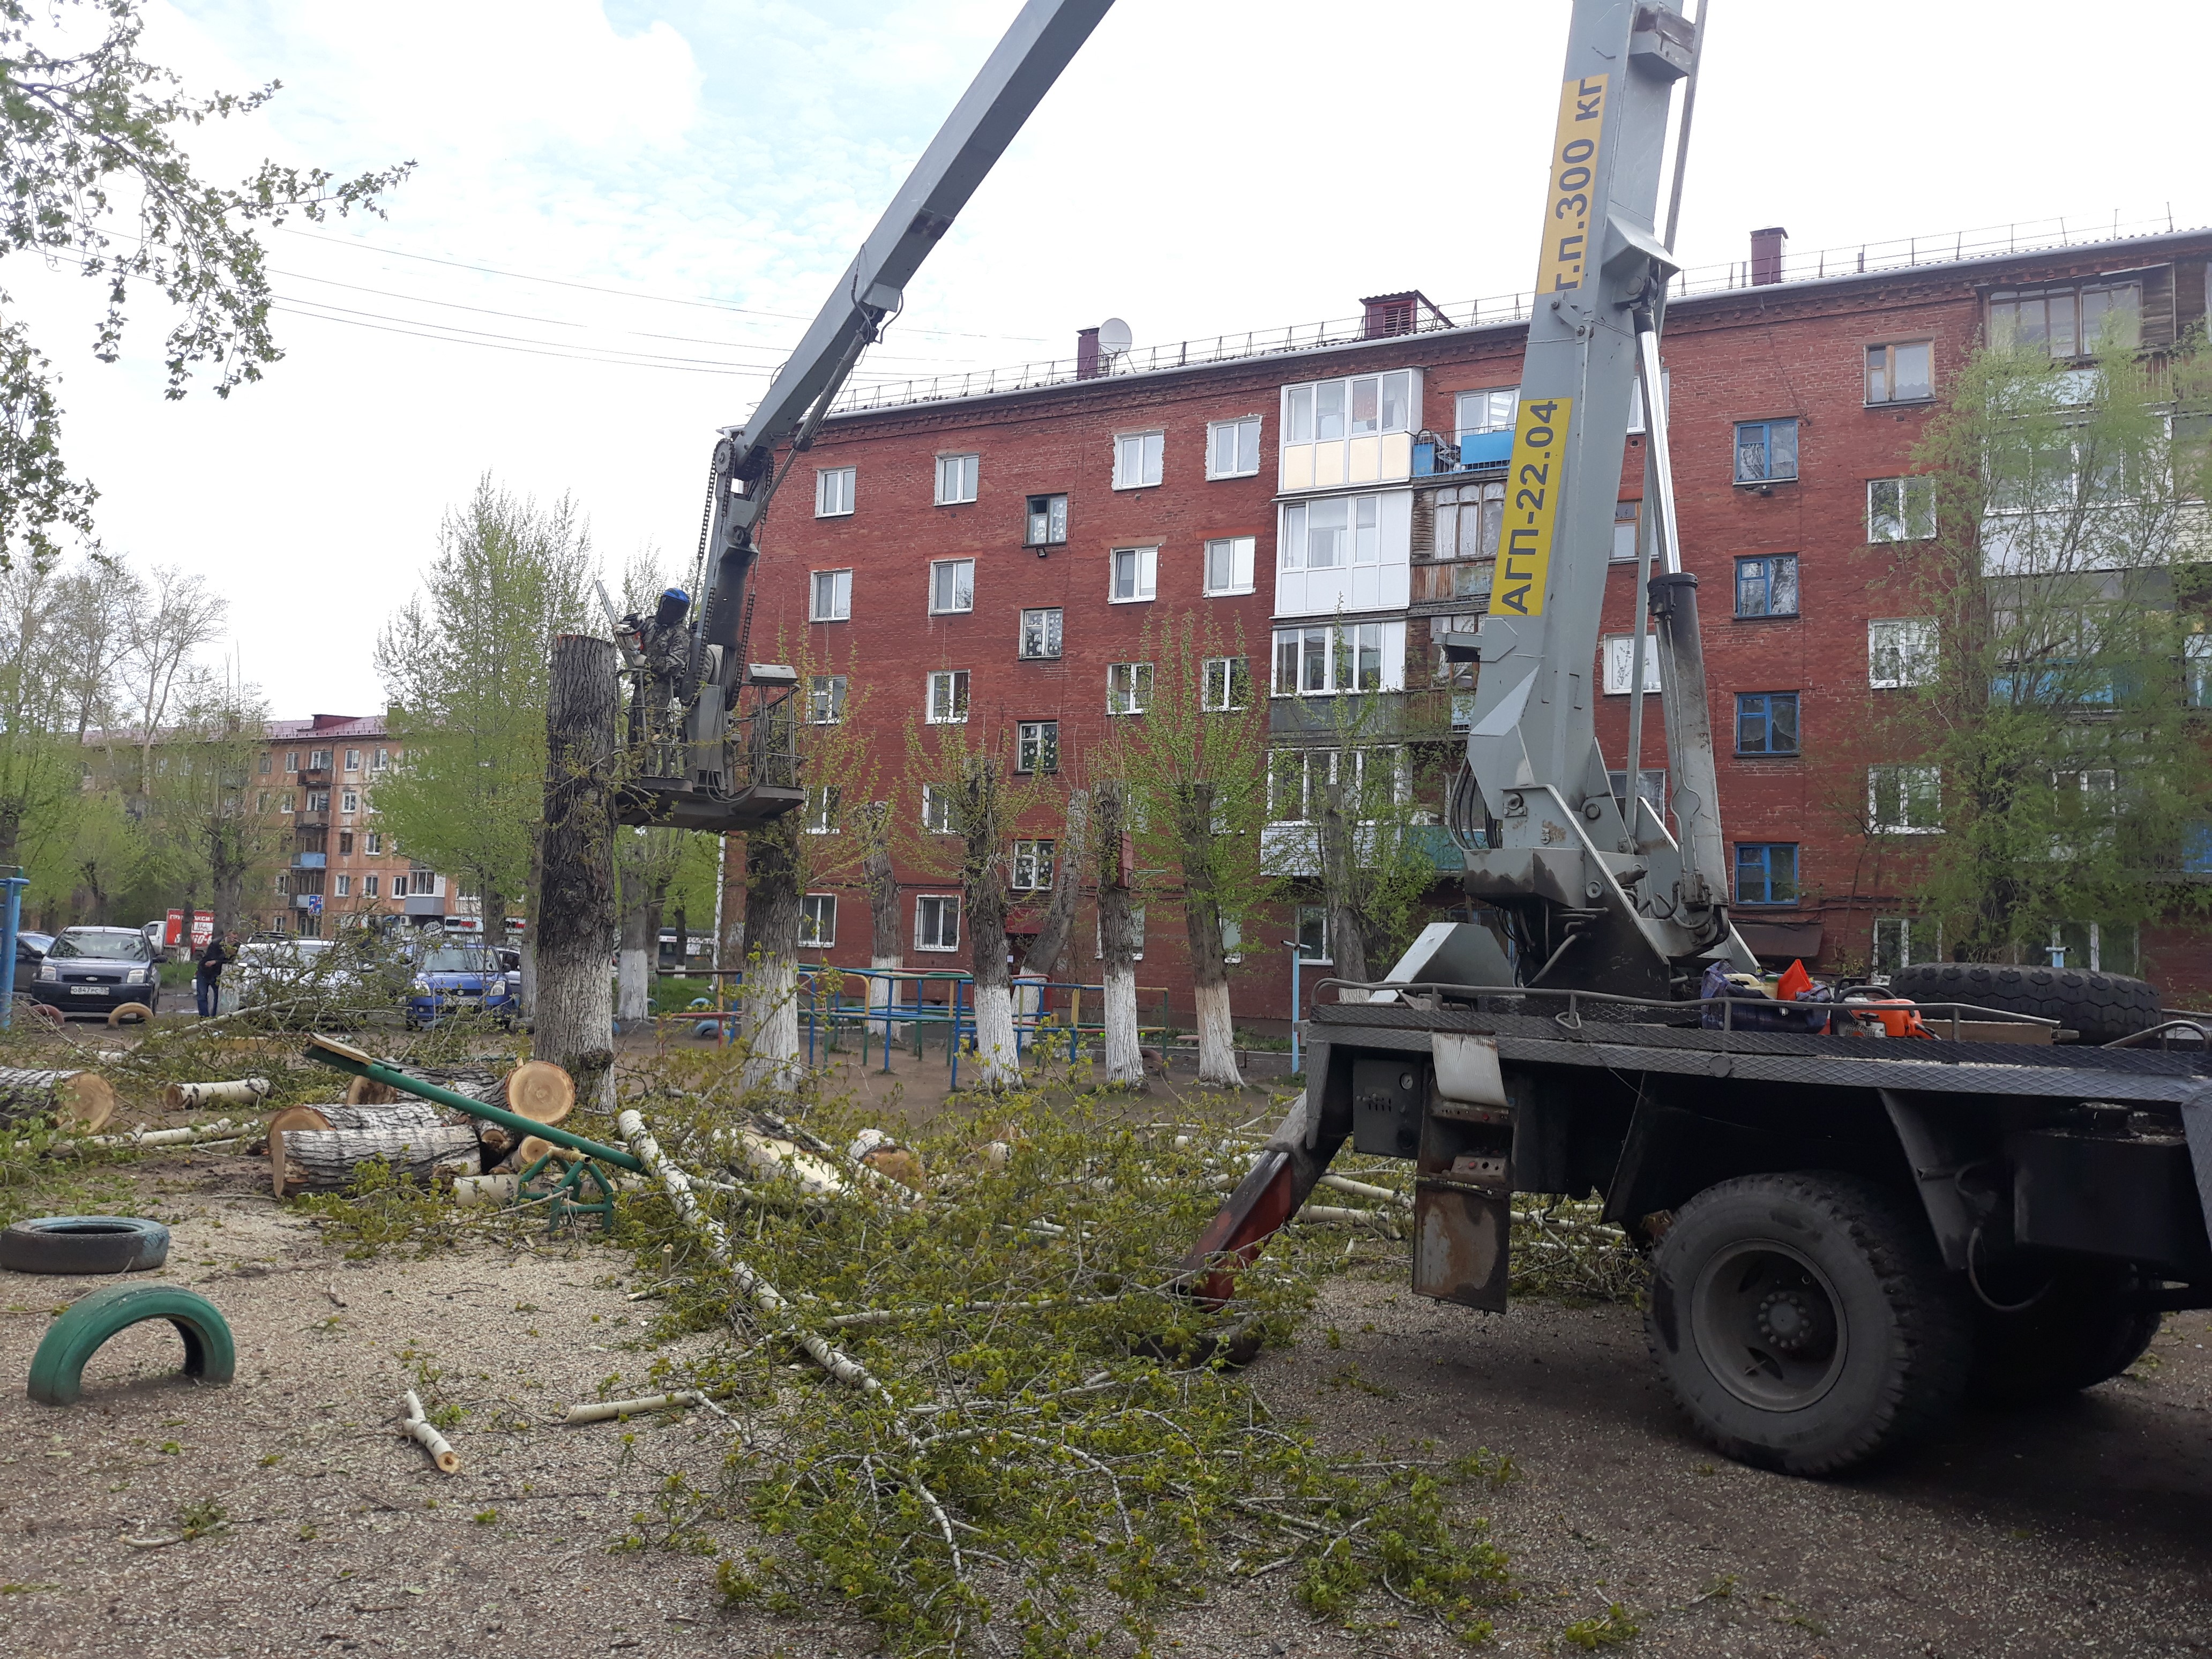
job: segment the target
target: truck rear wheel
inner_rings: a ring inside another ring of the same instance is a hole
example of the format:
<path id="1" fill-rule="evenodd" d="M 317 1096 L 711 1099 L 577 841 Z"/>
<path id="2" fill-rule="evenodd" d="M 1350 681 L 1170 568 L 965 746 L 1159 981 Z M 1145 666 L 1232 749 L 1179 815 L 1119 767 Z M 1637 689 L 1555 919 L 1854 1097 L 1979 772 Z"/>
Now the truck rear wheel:
<path id="1" fill-rule="evenodd" d="M 1982 1284 L 1995 1299 L 2027 1305 L 1996 1310 L 1982 1304 L 1976 1309 L 1976 1357 L 1968 1389 L 1974 1399 L 1999 1407 L 2027 1406 L 2059 1399 L 2115 1377 L 2142 1357 L 2160 1328 L 2163 1314 L 2130 1304 L 2146 1286 L 2141 1276 L 2125 1266 L 2066 1261 L 2034 1276 L 1982 1271 Z"/>
<path id="2" fill-rule="evenodd" d="M 1817 1172 L 1747 1176 L 1714 1185 L 1684 1204 L 1655 1254 L 1646 1336 L 1655 1359 L 1699 1431 L 1730 1458 L 1802 1475 L 1837 1473 L 1907 1440 L 1942 1419 L 1963 1395 L 1973 1353 L 1971 1313 L 1961 1286 L 1944 1269 L 1923 1216 L 1886 1188 L 1853 1175 Z"/>

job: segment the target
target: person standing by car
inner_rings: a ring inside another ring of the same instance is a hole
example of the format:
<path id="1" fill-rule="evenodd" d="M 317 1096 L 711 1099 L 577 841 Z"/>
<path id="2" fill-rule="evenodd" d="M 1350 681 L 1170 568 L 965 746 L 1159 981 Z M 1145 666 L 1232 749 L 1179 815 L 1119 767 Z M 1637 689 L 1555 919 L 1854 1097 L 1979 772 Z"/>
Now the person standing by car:
<path id="1" fill-rule="evenodd" d="M 200 957 L 195 973 L 195 992 L 198 1012 L 201 1018 L 210 1018 L 216 1012 L 219 998 L 219 983 L 221 973 L 231 953 L 225 948 L 236 943 L 235 933 L 213 938 Z"/>

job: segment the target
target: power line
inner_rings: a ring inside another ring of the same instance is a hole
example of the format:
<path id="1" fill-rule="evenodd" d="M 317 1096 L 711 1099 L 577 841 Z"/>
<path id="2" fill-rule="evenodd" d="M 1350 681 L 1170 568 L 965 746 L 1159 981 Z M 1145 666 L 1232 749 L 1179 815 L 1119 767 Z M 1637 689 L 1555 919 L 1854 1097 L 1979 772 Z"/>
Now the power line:
<path id="1" fill-rule="evenodd" d="M 658 295 L 644 290 L 596 284 L 510 270 L 473 263 L 385 248 L 352 238 L 340 238 L 289 227 L 274 227 L 280 234 L 325 242 L 370 253 L 410 259 L 506 278 L 661 303 L 802 323 L 812 323 L 812 316 L 779 313 L 717 301 Z M 1020 337 L 927 329 L 916 325 L 908 331 L 945 337 L 1045 343 L 1041 337 Z"/>

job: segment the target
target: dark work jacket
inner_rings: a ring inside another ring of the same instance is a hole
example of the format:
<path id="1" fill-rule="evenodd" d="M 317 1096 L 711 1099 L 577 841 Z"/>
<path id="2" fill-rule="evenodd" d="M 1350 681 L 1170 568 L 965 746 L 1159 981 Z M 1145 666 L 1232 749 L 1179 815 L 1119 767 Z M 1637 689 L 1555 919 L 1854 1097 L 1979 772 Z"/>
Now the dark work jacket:
<path id="1" fill-rule="evenodd" d="M 210 943 L 200 958 L 197 970 L 197 977 L 212 981 L 219 981 L 221 971 L 228 959 L 221 942 L 217 940 Z"/>

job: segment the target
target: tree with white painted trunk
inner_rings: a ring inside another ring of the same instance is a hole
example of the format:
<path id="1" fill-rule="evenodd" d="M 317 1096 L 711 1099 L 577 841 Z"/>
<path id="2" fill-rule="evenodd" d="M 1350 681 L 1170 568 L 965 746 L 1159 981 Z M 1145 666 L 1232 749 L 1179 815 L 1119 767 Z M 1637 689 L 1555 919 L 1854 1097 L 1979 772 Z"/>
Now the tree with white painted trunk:
<path id="1" fill-rule="evenodd" d="M 1148 624 L 1139 646 L 1139 662 L 1121 665 L 1109 687 L 1109 744 L 1127 754 L 1122 768 L 1146 811 L 1134 830 L 1139 866 L 1155 874 L 1147 885 L 1179 901 L 1185 919 L 1200 1052 L 1198 1080 L 1205 1085 L 1234 1089 L 1243 1085 L 1235 1054 L 1229 963 L 1247 921 L 1273 887 L 1261 866 L 1260 833 L 1265 817 L 1267 728 L 1265 702 L 1254 696 L 1241 632 L 1226 635 L 1211 621 L 1187 612 L 1156 631 Z"/>
<path id="2" fill-rule="evenodd" d="M 893 975 L 904 969 L 902 920 L 899 907 L 899 889 L 890 845 L 890 803 L 878 800 L 867 803 L 856 816 L 856 830 L 861 837 L 863 885 L 870 913 L 871 944 L 868 1003 L 872 1011 L 888 1008 L 895 1000 L 899 983 Z"/>
<path id="3" fill-rule="evenodd" d="M 620 911 L 620 941 L 617 956 L 617 1018 L 625 1025 L 650 1018 L 653 972 L 657 963 L 660 915 L 668 889 L 684 860 L 693 832 L 657 827 L 633 829 L 617 836 L 617 861 Z"/>
<path id="4" fill-rule="evenodd" d="M 799 690 L 777 714 L 793 724 L 806 794 L 803 807 L 746 834 L 744 860 L 744 979 L 740 1034 L 746 1046 L 745 1081 L 787 1087 L 800 1068 L 799 972 L 804 951 L 814 950 L 821 963 L 835 943 L 839 894 L 861 870 L 868 842 L 854 819 L 872 790 L 876 772 L 861 718 L 867 695 L 850 667 L 813 657 L 803 642 L 791 659 L 799 674 Z"/>
<path id="5" fill-rule="evenodd" d="M 1134 906 L 1130 884 L 1133 856 L 1130 828 L 1130 796 L 1126 781 L 1118 776 L 1099 778 L 1092 791 L 1095 809 L 1092 848 L 1103 994 L 1102 1015 L 1104 1039 L 1107 1085 L 1142 1090 L 1146 1084 L 1139 1034 L 1135 981 Z"/>
<path id="6" fill-rule="evenodd" d="M 971 738 L 963 705 L 960 719 L 909 728 L 908 781 L 921 833 L 913 840 L 916 862 L 923 870 L 954 878 L 959 884 L 958 926 L 964 933 L 970 968 L 975 1062 L 972 1074 L 976 1086 L 994 1091 L 1020 1087 L 1022 1078 L 1012 1006 L 1006 932 L 1008 839 L 1030 802 L 1032 787 L 1014 774 L 1006 733 Z M 1057 769 L 1057 750 L 1049 757 L 1032 756 L 1033 774 Z M 946 939 L 941 910 L 937 912 L 939 945 Z"/>

